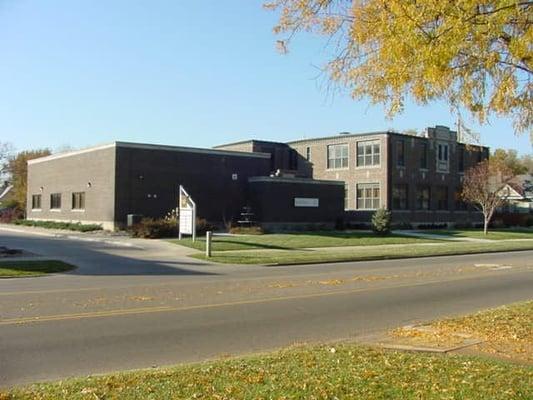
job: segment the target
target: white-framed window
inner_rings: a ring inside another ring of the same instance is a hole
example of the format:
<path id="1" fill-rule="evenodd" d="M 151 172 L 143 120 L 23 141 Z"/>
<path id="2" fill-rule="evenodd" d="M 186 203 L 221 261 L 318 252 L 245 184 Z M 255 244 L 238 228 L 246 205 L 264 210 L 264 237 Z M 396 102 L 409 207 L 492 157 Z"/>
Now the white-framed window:
<path id="1" fill-rule="evenodd" d="M 53 210 L 61 210 L 61 193 L 52 193 L 50 196 L 50 209 Z"/>
<path id="2" fill-rule="evenodd" d="M 32 210 L 39 210 L 41 209 L 42 199 L 42 195 L 40 194 L 34 194 L 36 195 L 32 195 Z"/>
<path id="3" fill-rule="evenodd" d="M 327 169 L 335 169 L 348 168 L 348 144 L 338 144 L 334 145 L 327 145 Z"/>
<path id="4" fill-rule="evenodd" d="M 85 192 L 73 192 L 72 195 L 72 210 L 85 210 Z"/>
<path id="5" fill-rule="evenodd" d="M 380 166 L 380 140 L 375 140 L 373 141 L 365 141 L 357 142 L 357 167 L 374 166 Z"/>
<path id="6" fill-rule="evenodd" d="M 380 208 L 380 183 L 365 183 L 363 184 L 357 184 L 356 195 L 356 208 L 360 210 L 374 210 Z"/>

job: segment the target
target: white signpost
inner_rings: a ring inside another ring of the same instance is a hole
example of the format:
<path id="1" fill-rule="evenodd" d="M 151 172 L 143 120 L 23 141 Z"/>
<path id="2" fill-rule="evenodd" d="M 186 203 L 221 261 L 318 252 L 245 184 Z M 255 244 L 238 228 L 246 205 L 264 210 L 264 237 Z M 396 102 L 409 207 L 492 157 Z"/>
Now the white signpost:
<path id="1" fill-rule="evenodd" d="M 192 240 L 195 241 L 196 237 L 196 205 L 189 194 L 184 189 L 180 184 L 179 189 L 179 240 L 183 239 L 182 238 L 182 234 L 192 235 Z"/>

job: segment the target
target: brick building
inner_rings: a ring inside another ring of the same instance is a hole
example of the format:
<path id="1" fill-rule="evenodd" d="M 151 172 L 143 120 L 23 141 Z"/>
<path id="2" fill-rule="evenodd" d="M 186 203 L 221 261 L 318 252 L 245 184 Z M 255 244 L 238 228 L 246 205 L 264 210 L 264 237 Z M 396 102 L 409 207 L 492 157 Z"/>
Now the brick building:
<path id="1" fill-rule="evenodd" d="M 376 132 L 356 134 L 342 133 L 337 135 L 276 144 L 254 140 L 219 146 L 216 149 L 252 151 L 257 148 L 272 154 L 271 160 L 278 160 L 275 166 L 295 176 L 344 182 L 345 188 L 343 220 L 352 223 L 367 223 L 377 208 L 384 207 L 392 211 L 394 222 L 400 224 L 404 222 L 415 225 L 437 223 L 476 222 L 480 220 L 479 214 L 459 198 L 464 171 L 490 155 L 488 147 L 469 145 L 458 142 L 457 133 L 444 126 L 437 126 L 426 130 L 423 136 L 414 136 L 391 132 Z"/>
<path id="2" fill-rule="evenodd" d="M 258 223 L 270 228 L 291 227 L 309 224 L 332 226 L 341 221 L 355 224 L 368 223 L 373 212 L 380 207 L 391 209 L 395 223 L 409 222 L 413 224 L 473 222 L 480 216 L 457 198 L 465 169 L 488 157 L 488 148 L 458 143 L 456 133 L 442 126 L 427 129 L 425 136 L 411 136 L 390 132 L 378 132 L 359 134 L 345 134 L 283 143 L 253 140 L 223 145 L 208 149 L 119 142 L 87 149 L 35 159 L 28 162 L 28 218 L 38 220 L 62 220 L 101 224 L 109 230 L 125 225 L 129 213 L 157 218 L 165 215 L 177 206 L 178 186 L 182 184 L 196 201 L 198 216 L 218 225 L 237 220 L 244 207 L 251 207 Z"/>

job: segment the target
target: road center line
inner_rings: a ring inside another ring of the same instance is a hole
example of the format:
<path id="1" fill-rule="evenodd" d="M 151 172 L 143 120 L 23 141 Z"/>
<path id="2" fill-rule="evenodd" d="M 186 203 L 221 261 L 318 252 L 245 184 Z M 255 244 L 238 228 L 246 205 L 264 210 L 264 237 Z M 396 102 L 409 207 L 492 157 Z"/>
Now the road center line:
<path id="1" fill-rule="evenodd" d="M 72 320 L 129 315 L 152 313 L 174 312 L 226 307 L 242 305 L 247 305 L 267 303 L 290 300 L 296 300 L 325 297 L 375 291 L 402 288 L 421 286 L 438 283 L 447 283 L 457 281 L 461 281 L 479 279 L 479 276 L 467 278 L 454 278 L 447 280 L 434 280 L 416 283 L 393 285 L 384 287 L 364 288 L 345 290 L 338 290 L 321 293 L 314 293 L 301 295 L 287 296 L 248 300 L 209 304 L 186 306 L 181 307 L 175 306 L 146 307 L 140 308 L 122 309 L 73 314 L 65 314 L 31 317 L 15 318 L 0 320 L 0 326 L 17 325 L 23 324 L 56 321 Z"/>

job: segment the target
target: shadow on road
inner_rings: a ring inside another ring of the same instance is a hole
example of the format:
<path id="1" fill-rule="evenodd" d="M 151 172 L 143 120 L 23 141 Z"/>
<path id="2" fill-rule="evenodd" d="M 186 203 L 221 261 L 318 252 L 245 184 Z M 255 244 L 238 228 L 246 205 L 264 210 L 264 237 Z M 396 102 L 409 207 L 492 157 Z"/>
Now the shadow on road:
<path id="1" fill-rule="evenodd" d="M 171 276 L 206 275 L 218 275 L 220 274 L 201 270 L 210 264 L 189 260 L 177 254 L 174 260 L 170 254 L 159 255 L 155 249 L 142 249 L 134 247 L 116 246 L 112 244 L 94 241 L 83 241 L 64 238 L 43 237 L 35 236 L 14 234 L 0 231 L 0 246 L 23 249 L 43 257 L 64 261 L 76 266 L 75 270 L 64 273 L 66 275 L 84 275 L 95 276 L 99 275 L 116 276 L 123 276 L 140 275 L 150 276 L 167 275 Z"/>

